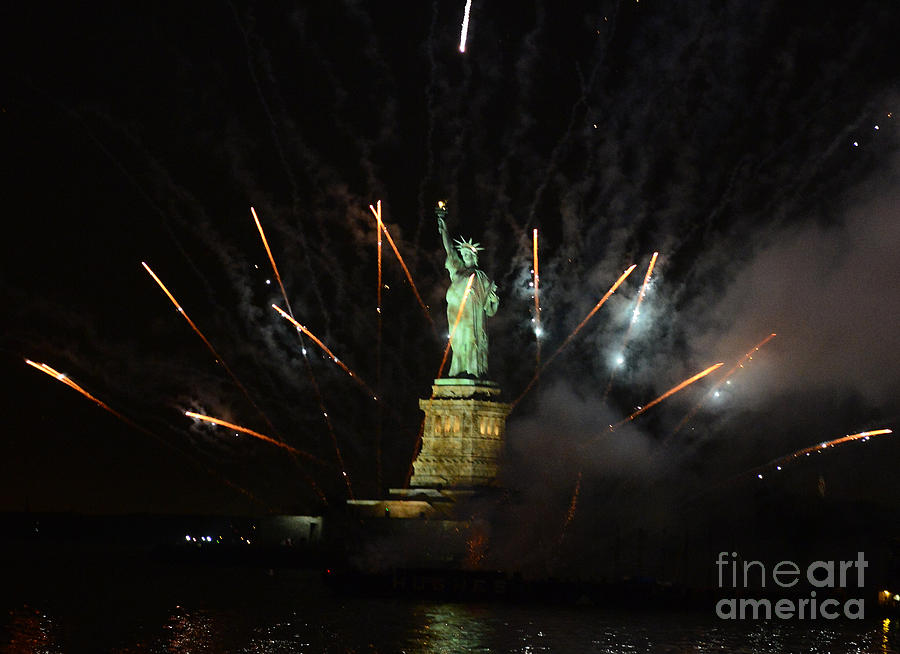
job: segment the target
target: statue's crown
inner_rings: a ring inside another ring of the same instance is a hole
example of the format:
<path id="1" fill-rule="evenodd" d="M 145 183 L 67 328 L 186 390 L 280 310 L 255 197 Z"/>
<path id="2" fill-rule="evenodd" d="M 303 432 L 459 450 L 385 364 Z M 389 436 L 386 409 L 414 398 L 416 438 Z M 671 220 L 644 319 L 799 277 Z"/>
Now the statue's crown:
<path id="1" fill-rule="evenodd" d="M 456 247 L 460 252 L 464 249 L 468 249 L 477 255 L 478 252 L 483 250 L 479 243 L 472 242 L 472 239 L 465 240 L 459 239 L 455 239 L 454 242 Z"/>

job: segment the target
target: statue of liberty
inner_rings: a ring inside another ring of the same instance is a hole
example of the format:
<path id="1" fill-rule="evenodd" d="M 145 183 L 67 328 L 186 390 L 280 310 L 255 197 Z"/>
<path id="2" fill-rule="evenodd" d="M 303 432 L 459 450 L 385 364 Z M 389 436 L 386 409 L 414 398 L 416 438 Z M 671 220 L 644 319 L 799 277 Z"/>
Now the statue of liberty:
<path id="1" fill-rule="evenodd" d="M 452 331 L 462 304 L 470 277 L 474 275 L 470 290 L 451 341 L 452 357 L 449 377 L 471 377 L 477 379 L 486 379 L 488 367 L 488 343 L 484 320 L 496 314 L 499 304 L 496 286 L 478 266 L 478 253 L 482 248 L 471 240 L 455 240 L 455 247 L 451 244 L 444 219 L 446 208 L 445 202 L 439 202 L 436 211 L 439 231 L 446 254 L 445 266 L 449 272 L 451 283 L 446 293 L 447 305 L 448 328 Z"/>

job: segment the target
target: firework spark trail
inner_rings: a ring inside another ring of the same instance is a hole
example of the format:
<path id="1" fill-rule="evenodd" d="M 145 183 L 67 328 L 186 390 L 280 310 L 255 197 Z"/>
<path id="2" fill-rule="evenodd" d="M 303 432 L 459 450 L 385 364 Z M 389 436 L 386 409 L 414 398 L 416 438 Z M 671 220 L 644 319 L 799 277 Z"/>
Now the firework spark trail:
<path id="1" fill-rule="evenodd" d="M 465 306 L 467 300 L 476 274 L 472 273 L 469 277 L 460 306 L 458 311 L 444 351 L 441 363 L 435 379 L 441 379 L 443 371 L 446 364 L 456 330 L 461 320 Z"/>
<path id="2" fill-rule="evenodd" d="M 135 426 L 130 420 L 88 392 L 72 380 L 66 375 L 54 369 L 45 363 L 38 363 L 26 358 L 25 361 L 28 365 L 56 379 L 78 392 L 104 409 L 111 413 L 124 422 L 130 425 Z"/>
<path id="3" fill-rule="evenodd" d="M 614 425 L 610 425 L 610 431 L 613 431 L 626 422 L 634 420 L 634 418 L 640 415 L 652 407 L 688 386 L 716 370 L 725 364 L 720 362 L 689 378 L 680 383 L 649 403 L 633 413 L 627 418 Z"/>
<path id="4" fill-rule="evenodd" d="M 341 452 L 329 417 L 314 372 L 306 354 L 305 343 L 302 332 L 298 330 L 297 332 L 308 376 L 313 387 L 322 414 L 334 448 L 337 460 L 341 470 L 342 476 L 347 486 L 349 497 L 353 499 L 353 492 L 349 477 L 347 473 Z M 258 230 L 280 288 L 282 296 L 292 320 L 293 312 L 279 272 L 262 227 L 254 208 L 251 206 L 251 212 Z"/>
<path id="5" fill-rule="evenodd" d="M 293 455 L 301 456 L 313 462 L 323 466 L 327 465 L 324 461 L 308 453 L 293 447 L 275 439 L 255 431 L 220 419 L 188 411 L 184 411 L 184 415 L 188 417 L 207 422 L 232 429 L 235 431 L 243 433 L 285 449 Z M 322 501 L 327 503 L 326 497 L 314 480 L 301 469 L 303 475 L 314 491 Z"/>
<path id="6" fill-rule="evenodd" d="M 536 375 L 540 368 L 541 357 L 540 338 L 542 334 L 541 323 L 541 313 L 539 295 L 539 271 L 538 248 L 538 228 L 533 228 L 533 277 L 534 299 L 534 321 L 535 325 L 534 329 L 536 346 Z"/>
<path id="7" fill-rule="evenodd" d="M 802 456 L 807 456 L 815 452 L 839 445 L 860 440 L 868 440 L 871 436 L 888 435 L 893 433 L 892 429 L 885 428 L 876 430 L 866 431 L 838 438 L 833 440 L 820 443 L 816 445 L 807 447 L 780 458 L 775 459 L 766 464 L 759 466 L 739 475 L 735 479 L 739 479 L 751 475 L 755 475 L 762 479 L 762 472 L 773 467 L 780 471 L 783 466 Z"/>
<path id="8" fill-rule="evenodd" d="M 467 0 L 464 11 L 459 49 L 460 53 L 464 53 L 465 51 L 471 4 L 471 0 Z"/>
<path id="9" fill-rule="evenodd" d="M 304 326 L 282 309 L 273 303 L 272 308 L 278 312 L 281 316 L 305 334 L 324 351 L 331 360 L 339 366 L 371 396 L 375 400 L 380 399 L 371 388 L 362 378 L 347 367 L 326 345 Z"/>
<path id="10" fill-rule="evenodd" d="M 237 377 L 221 356 L 215 349 L 210 342 L 186 313 L 171 293 L 163 283 L 145 262 L 141 262 L 144 268 L 164 292 L 187 322 L 194 331 L 201 339 L 215 358 L 216 362 L 220 364 L 245 397 L 275 434 L 278 435 L 278 431 L 264 412 L 252 398 L 249 392 Z"/>
<path id="11" fill-rule="evenodd" d="M 530 390 L 536 382 L 541 374 L 560 353 L 574 338 L 593 316 L 605 303 L 637 266 L 634 264 L 624 272 L 575 329 L 543 364 L 535 375 L 526 387 L 511 405 L 511 411 L 519 403 Z"/>
<path id="12" fill-rule="evenodd" d="M 250 36 L 241 21 L 236 9 L 232 3 L 231 8 L 236 23 L 241 33 L 248 56 L 247 63 L 249 72 L 259 100 L 268 119 L 272 139 L 286 178 L 291 188 L 291 214 L 299 218 L 300 194 L 296 180 L 286 154 L 273 113 L 263 91 L 252 59 L 253 55 Z M 305 230 L 299 229 L 298 233 L 303 252 L 303 258 L 308 274 L 309 285 L 312 290 L 323 313 L 327 317 L 327 307 L 317 281 L 316 271 L 313 266 Z M 279 99 L 277 92 L 278 84 L 271 69 L 263 68 L 268 76 L 277 99 Z M 309 155 L 309 149 L 295 133 L 291 145 L 301 144 L 304 154 Z M 265 58 L 260 56 L 259 61 L 265 62 Z M 282 114 L 285 109 L 281 106 Z"/>
<path id="13" fill-rule="evenodd" d="M 753 358 L 753 354 L 775 337 L 777 333 L 771 333 L 740 358 L 736 364 L 713 386 L 678 424 L 671 433 L 669 437 L 673 436 L 679 432 L 683 426 L 689 422 L 704 404 L 721 386 L 725 384 L 734 373 L 743 368 L 745 363 Z"/>
<path id="14" fill-rule="evenodd" d="M 231 481 L 221 474 L 205 465 L 195 458 L 148 429 L 136 423 L 111 407 L 88 392 L 66 375 L 54 369 L 45 363 L 38 363 L 26 358 L 25 362 L 36 369 L 52 377 L 78 392 L 110 413 L 130 427 L 158 441 L 170 449 L 180 454 L 195 465 L 231 488 L 239 492 L 255 502 L 269 510 L 273 510 L 273 507 L 258 499 L 254 494 Z"/>
<path id="15" fill-rule="evenodd" d="M 562 529 L 561 530 L 557 545 L 561 545 L 565 537 L 567 528 L 574 518 L 577 509 L 577 505 L 579 497 L 582 478 L 582 471 L 579 471 L 578 473 L 576 482 Z"/>
<path id="16" fill-rule="evenodd" d="M 426 306 L 419 293 L 408 268 L 405 262 L 380 216 L 380 202 L 377 210 L 371 205 L 368 206 L 375 216 L 380 225 L 384 235 L 387 239 L 405 274 L 415 296 L 427 320 L 436 334 L 436 328 L 433 320 Z"/>
<path id="17" fill-rule="evenodd" d="M 632 316 L 621 345 L 621 350 L 623 358 L 630 339 L 631 332 L 640 312 L 640 306 L 645 295 L 646 289 L 650 281 L 655 264 L 659 253 L 658 251 L 653 253 L 646 273 L 641 286 Z M 616 368 L 613 368 L 606 388 L 604 394 L 604 399 L 608 396 L 615 378 Z"/>
<path id="18" fill-rule="evenodd" d="M 383 227 L 381 207 L 381 200 L 377 200 L 376 207 L 373 211 L 376 220 L 377 270 L 377 334 L 376 357 L 376 382 L 377 394 L 381 395 L 382 385 L 382 332 L 383 326 L 382 303 L 382 289 L 383 283 L 382 274 L 382 235 Z M 376 447 L 376 488 L 381 489 L 382 465 L 381 466 L 382 406 L 379 402 L 375 433 Z"/>
<path id="19" fill-rule="evenodd" d="M 250 206 L 250 210 L 259 233 L 280 289 L 282 296 L 291 315 L 293 314 L 283 283 L 265 234 L 254 207 Z"/>
<path id="20" fill-rule="evenodd" d="M 319 465 L 327 465 L 324 461 L 307 452 L 298 449 L 283 442 L 245 427 L 216 418 L 185 410 L 184 415 L 193 418 L 228 428 L 254 437 L 282 448 L 296 455 L 301 456 Z"/>

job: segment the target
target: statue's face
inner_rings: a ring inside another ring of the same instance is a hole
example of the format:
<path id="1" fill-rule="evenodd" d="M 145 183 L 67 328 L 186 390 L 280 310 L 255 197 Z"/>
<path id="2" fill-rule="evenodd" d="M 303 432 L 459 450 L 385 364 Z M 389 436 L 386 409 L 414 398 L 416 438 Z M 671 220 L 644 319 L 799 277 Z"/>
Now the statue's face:
<path id="1" fill-rule="evenodd" d="M 462 248 L 460 251 L 460 255 L 463 262 L 466 267 L 474 267 L 477 263 L 477 256 L 475 252 L 468 248 Z"/>

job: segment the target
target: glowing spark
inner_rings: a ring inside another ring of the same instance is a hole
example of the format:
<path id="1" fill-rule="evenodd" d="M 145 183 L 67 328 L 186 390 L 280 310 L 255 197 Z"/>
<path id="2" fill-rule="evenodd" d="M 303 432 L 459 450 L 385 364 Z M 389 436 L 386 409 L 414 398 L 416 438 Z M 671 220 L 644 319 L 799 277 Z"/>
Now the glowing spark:
<path id="1" fill-rule="evenodd" d="M 232 430 L 249 435 L 282 448 L 296 455 L 302 456 L 310 460 L 319 464 L 325 464 L 322 460 L 308 453 L 293 447 L 276 439 L 270 437 L 245 427 L 219 419 L 212 417 L 188 411 L 185 411 L 183 415 L 196 419 L 232 429 Z"/>
<path id="2" fill-rule="evenodd" d="M 444 351 L 440 367 L 435 379 L 440 379 L 442 375 L 451 347 L 453 337 L 460 321 L 476 274 L 472 273 L 469 277 L 460 306 L 457 313 L 453 327 L 448 338 L 448 341 Z"/>
<path id="3" fill-rule="evenodd" d="M 681 390 L 716 370 L 725 364 L 720 362 L 689 378 L 680 383 L 649 403 L 640 408 L 625 419 L 614 425 L 610 426 L 611 431 L 625 423 L 632 420 L 649 409 Z"/>
<path id="4" fill-rule="evenodd" d="M 433 320 L 428 310 L 419 293 L 408 268 L 405 262 L 393 240 L 385 224 L 380 218 L 380 200 L 379 203 L 378 211 L 371 205 L 369 205 L 370 210 L 376 215 L 376 219 L 379 221 L 381 228 L 401 266 L 417 300 L 426 318 L 433 329 L 435 329 Z"/>
<path id="5" fill-rule="evenodd" d="M 465 51 L 468 28 L 471 4 L 471 0 L 467 0 L 465 7 L 459 49 L 460 53 L 464 53 Z"/>
<path id="6" fill-rule="evenodd" d="M 536 365 L 540 368 L 540 337 L 542 333 L 541 324 L 541 313 L 539 297 L 539 272 L 538 249 L 538 231 L 536 227 L 533 231 L 533 285 L 534 289 L 535 317 L 534 321 L 535 325 L 534 329 L 536 340 Z"/>
<path id="7" fill-rule="evenodd" d="M 613 285 L 575 329 L 543 364 L 529 383 L 516 400 L 512 403 L 511 408 L 514 408 L 524 397 L 536 382 L 541 374 L 559 354 L 573 339 L 625 280 L 637 266 L 633 264 L 621 275 Z"/>
<path id="8" fill-rule="evenodd" d="M 310 338 L 315 344 L 319 346 L 332 361 L 342 368 L 345 372 L 365 389 L 370 396 L 376 396 L 376 393 L 356 374 L 351 370 L 319 339 L 310 331 L 277 305 L 271 304 L 272 308 L 278 312 L 282 317 L 293 325 L 298 330 Z"/>
<path id="9" fill-rule="evenodd" d="M 719 397 L 719 390 L 723 384 L 731 384 L 730 377 L 740 369 L 744 368 L 744 364 L 752 359 L 754 354 L 770 341 L 776 337 L 776 333 L 771 333 L 740 358 L 735 364 L 706 394 L 679 423 L 670 435 L 670 437 L 676 434 L 697 412 L 710 397 Z"/>

